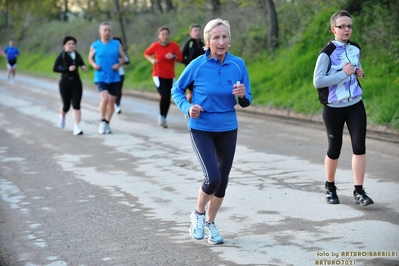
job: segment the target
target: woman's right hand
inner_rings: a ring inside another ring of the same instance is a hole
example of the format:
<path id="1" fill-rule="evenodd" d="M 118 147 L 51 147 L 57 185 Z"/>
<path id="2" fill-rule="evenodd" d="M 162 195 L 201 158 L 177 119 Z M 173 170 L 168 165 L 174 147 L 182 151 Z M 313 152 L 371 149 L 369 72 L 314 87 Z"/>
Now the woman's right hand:
<path id="1" fill-rule="evenodd" d="M 69 71 L 75 71 L 76 70 L 76 66 L 75 65 L 71 65 L 70 67 L 69 65 Z"/>
<path id="2" fill-rule="evenodd" d="M 354 65 L 350 63 L 346 62 L 343 68 L 343 70 L 347 76 L 349 76 L 355 73 Z"/>
<path id="3" fill-rule="evenodd" d="M 195 104 L 191 106 L 189 110 L 189 116 L 192 118 L 197 118 L 201 115 L 200 114 L 203 110 L 201 106 L 196 104 Z"/>

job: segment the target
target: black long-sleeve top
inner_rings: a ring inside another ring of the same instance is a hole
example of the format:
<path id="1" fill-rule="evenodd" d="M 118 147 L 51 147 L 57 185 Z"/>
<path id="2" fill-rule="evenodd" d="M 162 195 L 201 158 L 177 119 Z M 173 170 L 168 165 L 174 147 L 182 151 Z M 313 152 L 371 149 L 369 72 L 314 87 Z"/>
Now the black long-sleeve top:
<path id="1" fill-rule="evenodd" d="M 198 40 L 191 38 L 188 40 L 187 40 L 183 47 L 182 52 L 183 57 L 183 61 L 182 61 L 186 66 L 193 60 L 201 55 L 205 53 L 205 51 L 203 49 L 204 43 L 200 40 Z"/>
<path id="2" fill-rule="evenodd" d="M 59 55 L 56 59 L 53 67 L 53 71 L 56 72 L 61 73 L 61 79 L 80 79 L 78 68 L 84 66 L 85 64 L 80 54 L 76 51 L 74 51 L 75 55 L 75 59 L 73 59 L 69 53 L 64 50 Z M 74 64 L 77 68 L 73 71 L 69 71 L 69 67 Z"/>

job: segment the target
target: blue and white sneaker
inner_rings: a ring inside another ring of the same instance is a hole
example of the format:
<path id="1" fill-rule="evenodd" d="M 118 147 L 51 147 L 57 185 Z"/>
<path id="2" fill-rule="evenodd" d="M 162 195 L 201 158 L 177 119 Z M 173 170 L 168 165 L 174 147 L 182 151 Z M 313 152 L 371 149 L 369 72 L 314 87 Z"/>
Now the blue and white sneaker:
<path id="1" fill-rule="evenodd" d="M 64 127 L 65 129 L 65 116 L 64 118 L 61 114 L 60 116 L 59 121 L 58 123 L 59 127 L 63 129 Z"/>
<path id="2" fill-rule="evenodd" d="M 189 232 L 192 238 L 199 240 L 204 238 L 204 234 L 205 218 L 205 214 L 203 215 L 198 215 L 193 211 L 190 216 L 191 220 L 191 224 Z"/>
<path id="3" fill-rule="evenodd" d="M 224 240 L 217 229 L 215 224 L 213 223 L 206 223 L 205 228 L 204 227 L 205 234 L 208 240 L 208 243 L 213 245 L 217 244 L 221 244 L 224 243 Z"/>

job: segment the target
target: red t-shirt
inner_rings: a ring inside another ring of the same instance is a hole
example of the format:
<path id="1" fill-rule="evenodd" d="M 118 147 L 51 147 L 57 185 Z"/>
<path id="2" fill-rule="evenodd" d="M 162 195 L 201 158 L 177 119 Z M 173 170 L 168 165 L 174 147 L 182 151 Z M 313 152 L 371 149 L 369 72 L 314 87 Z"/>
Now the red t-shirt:
<path id="1" fill-rule="evenodd" d="M 175 77 L 175 73 L 174 66 L 175 61 L 182 62 L 182 54 L 179 47 L 177 43 L 171 42 L 164 46 L 159 42 L 154 42 L 145 50 L 144 55 L 148 55 L 150 56 L 154 55 L 154 58 L 159 61 L 153 65 L 153 71 L 152 75 L 157 77 L 171 79 Z M 176 54 L 176 58 L 170 59 L 166 59 L 165 56 L 168 53 Z"/>

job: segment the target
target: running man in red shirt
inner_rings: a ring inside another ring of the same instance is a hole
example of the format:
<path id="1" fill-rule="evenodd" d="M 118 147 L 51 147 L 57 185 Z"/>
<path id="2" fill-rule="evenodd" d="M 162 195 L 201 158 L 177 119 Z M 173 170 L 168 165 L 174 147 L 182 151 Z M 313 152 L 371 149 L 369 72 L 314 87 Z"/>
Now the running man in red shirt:
<path id="1" fill-rule="evenodd" d="M 182 55 L 179 46 L 176 42 L 170 41 L 169 37 L 170 35 L 169 27 L 163 26 L 158 29 L 158 41 L 151 44 L 144 52 L 144 57 L 153 64 L 153 69 L 152 74 L 155 85 L 160 96 L 160 113 L 158 121 L 158 125 L 164 128 L 167 128 L 166 118 L 171 102 L 171 90 L 175 77 L 175 62 L 182 62 Z"/>

